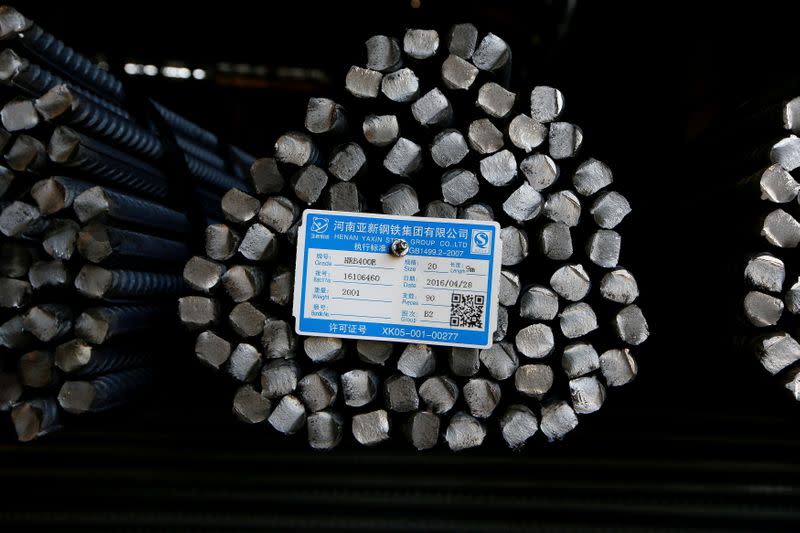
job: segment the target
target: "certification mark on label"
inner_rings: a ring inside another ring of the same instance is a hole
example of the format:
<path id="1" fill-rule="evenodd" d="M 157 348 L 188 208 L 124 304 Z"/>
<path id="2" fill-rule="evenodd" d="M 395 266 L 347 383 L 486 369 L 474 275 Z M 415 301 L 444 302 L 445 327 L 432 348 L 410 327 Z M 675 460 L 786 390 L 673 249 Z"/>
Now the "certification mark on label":
<path id="1" fill-rule="evenodd" d="M 488 230 L 480 229 L 473 229 L 471 233 L 472 236 L 471 241 L 471 253 L 481 255 L 489 255 L 491 252 L 491 234 Z"/>
<path id="2" fill-rule="evenodd" d="M 420 343 L 481 348 L 490 346 L 496 325 L 496 306 L 500 268 L 501 247 L 498 223 L 492 222 L 307 210 L 304 214 L 298 237 L 295 283 L 294 311 L 297 333 L 306 335 Z"/>

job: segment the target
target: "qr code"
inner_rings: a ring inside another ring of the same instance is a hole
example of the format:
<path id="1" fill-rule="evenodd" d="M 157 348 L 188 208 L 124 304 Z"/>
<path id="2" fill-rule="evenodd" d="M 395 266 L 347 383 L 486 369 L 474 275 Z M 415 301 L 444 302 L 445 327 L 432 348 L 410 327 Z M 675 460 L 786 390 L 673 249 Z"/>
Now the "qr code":
<path id="1" fill-rule="evenodd" d="M 483 325 L 482 321 L 484 312 L 485 300 L 485 295 L 470 295 L 458 293 L 453 293 L 451 299 L 451 304 L 450 325 L 453 327 L 465 327 L 483 329 Z"/>

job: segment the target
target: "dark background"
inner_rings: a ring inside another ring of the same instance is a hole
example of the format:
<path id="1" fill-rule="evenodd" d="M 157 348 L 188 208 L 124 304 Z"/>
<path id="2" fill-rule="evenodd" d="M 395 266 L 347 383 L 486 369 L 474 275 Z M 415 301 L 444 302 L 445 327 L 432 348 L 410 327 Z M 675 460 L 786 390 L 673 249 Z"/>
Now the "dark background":
<path id="1" fill-rule="evenodd" d="M 790 80 L 797 69 L 796 3 L 702 4 L 671 2 L 422 2 L 416 9 L 408 1 L 340 2 L 225 2 L 208 5 L 137 2 L 22 2 L 15 6 L 70 45 L 120 71 L 125 62 L 162 65 L 172 60 L 209 71 L 204 81 L 135 77 L 130 81 L 165 104 L 257 155 L 268 155 L 279 133 L 300 126 L 308 96 L 339 94 L 347 67 L 363 54 L 363 41 L 374 33 L 400 34 L 405 27 L 434 27 L 444 32 L 453 22 L 470 21 L 505 38 L 514 50 L 514 89 L 549 83 L 564 90 L 568 118 L 580 124 L 586 136 L 584 151 L 609 163 L 635 210 L 624 228 L 623 262 L 638 276 L 652 335 L 636 352 L 641 371 L 634 384 L 612 391 L 601 412 L 585 417 L 564 443 L 546 444 L 540 439 L 518 454 L 494 445 L 470 453 L 415 453 L 398 444 L 369 450 L 346 444 L 330 454 L 308 452 L 302 437 L 287 439 L 236 422 L 230 414 L 230 389 L 191 359 L 189 347 L 174 354 L 177 376 L 141 407 L 92 418 L 28 445 L 10 444 L 12 430 L 6 417 L 0 427 L 0 519 L 11 530 L 50 529 L 66 521 L 88 531 L 159 528 L 165 531 L 276 528 L 496 530 L 508 528 L 619 530 L 623 529 L 794 530 L 800 525 L 799 406 L 755 358 L 736 349 L 745 237 L 741 233 L 742 214 L 732 184 L 739 178 L 722 156 L 697 140 L 726 127 L 737 105 Z"/>

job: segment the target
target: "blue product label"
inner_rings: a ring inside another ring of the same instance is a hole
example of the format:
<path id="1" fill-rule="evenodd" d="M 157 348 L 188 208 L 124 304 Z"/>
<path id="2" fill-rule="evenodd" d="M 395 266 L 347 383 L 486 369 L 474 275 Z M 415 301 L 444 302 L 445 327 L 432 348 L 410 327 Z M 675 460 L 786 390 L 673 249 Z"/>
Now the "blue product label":
<path id="1" fill-rule="evenodd" d="M 481 348 L 491 346 L 496 323 L 496 306 L 500 269 L 501 247 L 498 224 L 494 222 L 305 210 L 298 234 L 294 307 L 297 334 L 320 336 Z"/>

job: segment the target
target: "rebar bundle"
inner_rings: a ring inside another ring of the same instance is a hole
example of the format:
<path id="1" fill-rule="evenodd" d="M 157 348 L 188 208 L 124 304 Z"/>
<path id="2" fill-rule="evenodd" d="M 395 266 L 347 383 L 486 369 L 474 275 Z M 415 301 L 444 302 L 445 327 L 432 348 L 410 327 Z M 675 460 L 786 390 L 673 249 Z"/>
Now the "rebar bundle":
<path id="1" fill-rule="evenodd" d="M 216 136 L 152 101 L 126 93 L 123 82 L 62 43 L 8 5 L 0 7 L 0 74 L 2 102 L 0 113 L 3 162 L 0 173 L 0 409 L 10 411 L 19 439 L 27 441 L 60 427 L 63 415 L 102 411 L 121 405 L 146 392 L 165 352 L 147 336 L 179 327 L 174 311 L 175 298 L 186 292 L 180 269 L 192 253 L 187 242 L 193 230 L 221 217 L 219 198 L 230 186 L 248 190 L 247 180 L 240 179 L 253 160 L 247 154 L 222 144 Z"/>
<path id="2" fill-rule="evenodd" d="M 766 150 L 750 150 L 750 160 L 761 166 L 761 170 L 744 180 L 742 189 L 748 193 L 748 210 L 753 203 L 754 195 L 761 192 L 757 210 L 761 215 L 759 227 L 761 251 L 750 255 L 744 270 L 744 278 L 747 288 L 743 300 L 743 308 L 746 319 L 755 330 L 749 340 L 756 355 L 766 370 L 780 378 L 796 400 L 800 400 L 800 344 L 797 340 L 796 325 L 800 307 L 800 265 L 796 260 L 796 249 L 800 241 L 800 209 L 797 202 L 800 185 L 795 179 L 800 163 L 800 139 L 796 136 L 800 131 L 800 96 L 777 105 L 769 105 L 746 120 L 750 125 L 759 124 L 760 128 L 750 128 L 759 135 L 758 143 L 769 141 Z"/>
<path id="3" fill-rule="evenodd" d="M 234 415 L 250 424 L 267 424 L 284 435 L 305 431 L 311 448 L 331 449 L 348 434 L 361 445 L 375 445 L 402 434 L 415 449 L 429 449 L 444 441 L 454 451 L 480 446 L 491 433 L 499 434 L 510 448 L 519 448 L 540 432 L 548 440 L 561 439 L 578 425 L 578 418 L 601 408 L 608 388 L 623 385 L 635 378 L 638 369 L 631 349 L 648 338 L 648 325 L 637 303 L 639 290 L 633 274 L 621 266 L 621 225 L 631 209 L 625 197 L 612 189 L 613 171 L 599 159 L 578 159 L 584 138 L 579 126 L 562 118 L 566 101 L 558 89 L 541 85 L 521 94 L 510 91 L 511 51 L 506 41 L 491 33 L 481 36 L 473 24 L 456 24 L 444 35 L 429 29 L 409 29 L 400 39 L 377 34 L 366 41 L 366 62 L 348 70 L 342 103 L 323 97 L 309 99 L 302 131 L 288 131 L 276 141 L 274 156 L 257 160 L 250 169 L 253 193 L 233 188 L 221 199 L 225 222 L 207 226 L 205 253 L 186 262 L 183 279 L 197 294 L 179 299 L 181 321 L 197 334 L 195 353 L 204 364 L 227 373 L 240 384 L 233 400 Z M 297 231 L 302 210 L 311 209 L 499 221 L 502 228 L 502 270 L 494 345 L 484 350 L 295 335 L 291 308 Z"/>

